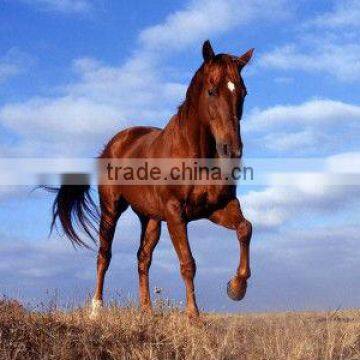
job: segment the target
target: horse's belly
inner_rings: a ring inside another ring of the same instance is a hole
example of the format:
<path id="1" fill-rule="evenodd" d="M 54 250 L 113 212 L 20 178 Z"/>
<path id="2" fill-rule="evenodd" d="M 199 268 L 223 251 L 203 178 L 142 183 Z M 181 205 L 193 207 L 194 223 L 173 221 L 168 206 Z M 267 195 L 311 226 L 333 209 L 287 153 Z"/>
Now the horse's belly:
<path id="1" fill-rule="evenodd" d="M 156 218 L 160 220 L 164 220 L 164 208 L 162 199 L 158 195 L 153 186 L 141 186 L 132 185 L 128 186 L 122 186 L 122 194 L 125 199 L 136 213 L 141 214 L 148 217 Z"/>

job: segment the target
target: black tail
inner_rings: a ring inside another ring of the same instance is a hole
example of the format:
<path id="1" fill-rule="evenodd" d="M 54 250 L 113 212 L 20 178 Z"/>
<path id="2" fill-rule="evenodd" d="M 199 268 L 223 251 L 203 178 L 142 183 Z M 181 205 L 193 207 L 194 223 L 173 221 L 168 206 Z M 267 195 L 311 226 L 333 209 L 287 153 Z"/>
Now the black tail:
<path id="1" fill-rule="evenodd" d="M 51 188 L 47 188 L 48 190 L 57 192 L 52 211 L 53 215 L 51 226 L 51 233 L 58 219 L 64 232 L 74 245 L 76 245 L 88 247 L 88 246 L 78 235 L 74 227 L 74 221 L 77 226 L 82 228 L 92 241 L 96 242 L 93 233 L 98 231 L 95 225 L 98 221 L 99 215 L 96 205 L 90 195 L 90 187 L 87 174 L 64 174 L 61 187 L 57 189 Z M 73 185 L 73 183 L 80 183 L 83 185 Z"/>

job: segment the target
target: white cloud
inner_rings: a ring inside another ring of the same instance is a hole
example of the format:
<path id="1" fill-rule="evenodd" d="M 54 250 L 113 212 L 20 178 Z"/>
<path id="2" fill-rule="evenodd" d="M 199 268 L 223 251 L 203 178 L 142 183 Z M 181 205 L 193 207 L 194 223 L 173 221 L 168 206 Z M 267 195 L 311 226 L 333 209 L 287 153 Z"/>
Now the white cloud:
<path id="1" fill-rule="evenodd" d="M 285 152 L 290 151 L 294 149 L 304 149 L 311 150 L 315 149 L 318 143 L 324 140 L 325 136 L 322 134 L 317 134 L 312 131 L 308 129 L 306 130 L 291 133 L 287 132 L 276 132 L 268 134 L 264 136 L 264 142 L 267 148 L 274 151 L 279 152 Z"/>
<path id="2" fill-rule="evenodd" d="M 164 79 L 158 68 L 159 64 L 156 55 L 150 52 L 139 51 L 121 67 L 110 67 L 99 63 L 91 59 L 80 59 L 74 62 L 74 67 L 80 76 L 80 81 L 67 87 L 66 91 L 76 96 L 85 96 L 92 100 L 110 104 L 121 110 L 124 117 L 135 122 L 139 118 L 152 123 L 156 121 L 161 121 L 163 116 L 169 105 L 174 105 L 174 101 L 178 102 L 184 95 L 186 90 L 186 86 Z M 152 112 L 155 116 L 147 118 Z"/>
<path id="3" fill-rule="evenodd" d="M 360 170 L 360 152 L 350 152 L 334 155 L 327 159 L 327 167 L 329 171 L 345 173 L 358 173 Z"/>
<path id="4" fill-rule="evenodd" d="M 310 152 L 315 150 L 322 151 L 340 151 L 356 143 L 353 137 L 354 132 L 359 131 L 360 121 L 360 106 L 343 102 L 326 99 L 314 99 L 298 105 L 279 105 L 264 109 L 255 108 L 247 116 L 244 122 L 244 131 L 249 133 L 249 138 L 254 139 L 257 145 L 279 153 L 284 152 L 299 151 L 302 153 Z M 262 136 L 256 135 L 256 137 L 251 133 L 261 133 Z"/>
<path id="5" fill-rule="evenodd" d="M 307 20 L 302 25 L 298 27 L 298 35 L 296 40 L 275 48 L 267 53 L 263 54 L 259 59 L 259 65 L 265 67 L 289 71 L 303 71 L 315 74 L 321 72 L 336 78 L 337 80 L 351 82 L 360 81 L 360 46 L 358 42 L 360 26 L 360 4 L 358 0 L 350 0 L 340 1 L 335 2 L 334 9 Z"/>
<path id="6" fill-rule="evenodd" d="M 203 40 L 210 35 L 223 32 L 240 24 L 258 19 L 273 18 L 275 14 L 283 14 L 282 5 L 285 0 L 273 0 L 261 9 L 254 3 L 244 1 L 240 6 L 232 0 L 224 1 L 214 0 L 209 2 L 192 2 L 183 10 L 169 15 L 163 23 L 146 29 L 139 35 L 139 46 L 122 66 L 108 66 L 92 58 L 82 58 L 74 61 L 73 70 L 78 76 L 78 80 L 62 87 L 62 94 L 57 97 L 32 98 L 21 103 L 5 104 L 0 110 L 0 120 L 3 126 L 18 136 L 20 140 L 12 152 L 19 156 L 25 153 L 34 156 L 46 153 L 54 155 L 93 155 L 116 131 L 132 124 L 159 125 L 166 123 L 185 94 L 186 85 L 179 83 L 163 72 L 164 64 L 163 55 L 178 39 L 176 47 L 181 48 L 195 42 L 201 47 L 199 39 Z M 70 1 L 37 1 L 57 8 L 70 11 Z M 81 8 L 84 1 L 71 2 L 74 9 Z M 186 34 L 180 31 L 181 24 L 187 24 Z M 164 45 L 167 44 L 159 50 L 158 45 Z M 234 10 L 238 16 L 234 16 Z M 199 14 L 201 8 L 203 12 Z"/>
<path id="7" fill-rule="evenodd" d="M 278 19 L 288 14 L 289 2 L 285 0 L 273 0 L 267 1 L 266 6 L 263 6 L 263 2 L 259 0 L 248 1 L 240 0 L 201 0 L 199 1 L 193 1 L 184 9 L 171 14 L 167 17 L 163 23 L 150 27 L 141 32 L 140 36 L 140 40 L 144 46 L 150 48 L 154 47 L 169 48 L 182 48 L 196 41 L 200 41 L 215 34 L 223 33 L 237 26 L 247 24 L 254 20 L 268 19 Z"/>
<path id="8" fill-rule="evenodd" d="M 309 22 L 309 25 L 315 25 L 321 27 L 337 28 L 338 27 L 350 26 L 359 27 L 360 25 L 360 2 L 357 0 L 337 0 L 333 10 L 320 15 L 316 17 L 316 18 Z"/>
<path id="9" fill-rule="evenodd" d="M 308 47 L 303 47 L 292 44 L 277 48 L 270 52 L 262 55 L 258 61 L 261 66 L 287 70 L 299 70 L 314 73 L 323 72 L 336 77 L 338 80 L 347 81 L 355 81 L 360 79 L 360 46 L 356 43 L 339 44 L 333 43 L 327 43 L 324 40 L 322 43 Z"/>
<path id="10" fill-rule="evenodd" d="M 6 81 L 10 78 L 22 73 L 30 66 L 33 61 L 29 55 L 24 53 L 16 48 L 12 48 L 7 51 L 4 55 L 0 56 L 0 84 Z"/>
<path id="11" fill-rule="evenodd" d="M 303 103 L 299 105 L 279 105 L 263 110 L 256 108 L 250 113 L 247 119 L 247 125 L 250 129 L 260 131 L 264 129 L 275 128 L 282 128 L 289 125 L 309 125 L 330 126 L 339 124 L 344 125 L 351 122 L 360 123 L 360 106 L 327 99 L 315 99 Z"/>
<path id="12" fill-rule="evenodd" d="M 262 191 L 251 191 L 244 196 L 240 198 L 243 205 L 246 216 L 253 221 L 255 226 L 261 228 L 276 228 L 284 224 L 288 221 L 300 220 L 301 218 L 310 219 L 315 216 L 324 216 L 340 213 L 345 210 L 347 206 L 355 204 L 359 207 L 359 192 L 356 187 L 344 186 L 323 186 L 319 183 L 309 184 L 305 182 L 301 185 L 301 176 L 298 178 L 299 185 L 290 187 L 269 187 Z"/>
<path id="13" fill-rule="evenodd" d="M 121 122 L 121 114 L 114 108 L 106 104 L 102 104 L 97 102 L 93 102 L 86 98 L 78 97 L 65 96 L 61 98 L 51 99 L 44 98 L 32 99 L 26 102 L 18 104 L 9 104 L 0 109 L 0 118 L 3 126 L 17 134 L 21 140 L 21 144 L 12 149 L 15 154 L 19 156 L 26 154 L 29 156 L 38 154 L 42 155 L 48 150 L 47 156 L 55 156 L 61 154 L 69 156 L 69 155 L 89 151 L 89 146 L 95 142 L 101 148 L 101 142 L 105 136 L 109 136 L 115 132 Z"/>
<path id="14" fill-rule="evenodd" d="M 89 0 L 19 0 L 29 4 L 33 6 L 39 7 L 44 10 L 55 11 L 65 13 L 84 13 L 90 11 L 92 8 L 92 2 Z"/>
<path id="15" fill-rule="evenodd" d="M 326 180 L 322 182 L 317 177 L 315 182 L 309 182 L 309 178 L 306 173 L 298 173 L 295 182 L 290 186 L 272 186 L 260 191 L 251 191 L 240 198 L 246 216 L 254 222 L 254 225 L 260 228 L 271 228 L 278 227 L 292 220 L 298 221 L 305 217 L 308 221 L 315 216 L 329 217 L 330 215 L 342 213 L 352 207 L 359 208 L 360 204 L 360 194 L 358 187 L 354 186 L 328 186 Z M 353 173 L 358 171 L 357 165 L 360 161 L 360 152 L 351 152 L 334 155 L 325 159 L 325 170 L 338 173 Z M 357 209 L 353 214 L 353 219 L 348 215 L 347 221 L 355 223 L 358 221 Z"/>
<path id="16" fill-rule="evenodd" d="M 96 155 L 101 148 L 117 131 L 136 123 L 152 125 L 167 121 L 176 104 L 179 103 L 186 89 L 183 85 L 164 80 L 157 74 L 156 67 L 136 57 L 132 59 L 122 67 L 109 67 L 90 59 L 80 59 L 74 62 L 74 68 L 79 76 L 79 80 L 63 88 L 64 95 L 53 98 L 32 98 L 26 102 L 7 104 L 0 108 L 0 120 L 3 126 L 20 137 L 20 142 L 12 151 L 17 155 L 41 155 L 45 152 L 54 156 L 63 155 Z"/>
<path id="17" fill-rule="evenodd" d="M 19 134 L 27 136 L 34 136 L 40 138 L 51 138 L 54 133 L 59 132 L 64 135 L 68 134 L 76 136 L 93 136 L 101 131 L 102 126 L 114 128 L 115 120 L 120 115 L 115 113 L 105 105 L 91 103 L 86 99 L 78 98 L 64 97 L 55 100 L 43 99 L 45 98 L 34 99 L 19 105 L 7 105 L 2 108 L 0 115 L 4 120 L 3 124 Z M 22 126 L 21 120 L 24 112 L 28 112 L 28 123 L 26 127 Z M 103 121 L 100 124 L 99 120 Z"/>

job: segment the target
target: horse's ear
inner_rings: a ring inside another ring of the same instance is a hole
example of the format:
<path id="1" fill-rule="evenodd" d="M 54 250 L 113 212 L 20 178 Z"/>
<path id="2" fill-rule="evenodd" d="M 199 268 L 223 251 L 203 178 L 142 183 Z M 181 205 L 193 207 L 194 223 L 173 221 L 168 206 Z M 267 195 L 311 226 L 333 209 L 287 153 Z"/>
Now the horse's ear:
<path id="1" fill-rule="evenodd" d="M 248 51 L 238 58 L 238 63 L 240 68 L 244 67 L 251 59 L 253 55 L 254 49 L 253 47 L 252 49 L 248 50 Z"/>
<path id="2" fill-rule="evenodd" d="M 203 45 L 202 52 L 204 61 L 207 62 L 209 62 L 214 56 L 215 58 L 215 54 L 212 48 L 211 44 L 209 40 L 206 40 Z"/>

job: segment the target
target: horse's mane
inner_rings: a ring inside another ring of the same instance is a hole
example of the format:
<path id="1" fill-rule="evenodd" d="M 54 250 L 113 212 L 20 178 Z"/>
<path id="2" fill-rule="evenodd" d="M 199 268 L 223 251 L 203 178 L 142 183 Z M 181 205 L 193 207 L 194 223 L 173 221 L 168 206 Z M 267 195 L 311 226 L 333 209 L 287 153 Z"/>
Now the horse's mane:
<path id="1" fill-rule="evenodd" d="M 195 111 L 195 105 L 197 104 L 199 92 L 202 86 L 203 78 L 203 64 L 196 72 L 191 81 L 189 86 L 187 90 L 185 99 L 181 105 L 178 108 L 177 116 L 180 122 L 183 119 L 189 118 Z"/>

